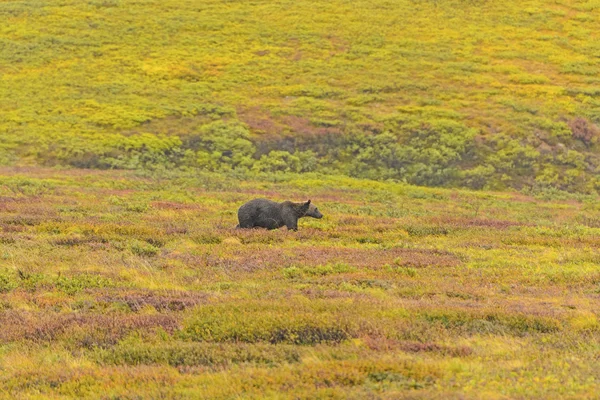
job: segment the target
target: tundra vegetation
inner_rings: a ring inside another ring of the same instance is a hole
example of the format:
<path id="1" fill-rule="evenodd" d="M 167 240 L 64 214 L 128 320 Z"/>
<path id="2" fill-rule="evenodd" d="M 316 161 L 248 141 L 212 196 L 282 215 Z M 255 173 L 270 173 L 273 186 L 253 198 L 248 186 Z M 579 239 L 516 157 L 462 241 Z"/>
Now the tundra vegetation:
<path id="1" fill-rule="evenodd" d="M 184 398 L 596 398 L 600 390 L 600 208 L 598 202 L 600 155 L 599 0 L 425 0 L 237 1 L 215 0 L 0 0 L 0 365 L 0 398 Z M 258 196 L 275 200 L 312 198 L 326 217 L 300 220 L 300 232 L 235 230 L 237 207 Z"/>
<path id="2" fill-rule="evenodd" d="M 0 170 L 0 398 L 87 398 L 91 399 L 178 398 L 473 398 L 596 398 L 600 390 L 600 252 L 600 207 L 594 197 L 583 195 L 537 195 L 417 187 L 406 184 L 311 174 L 271 174 L 255 177 L 229 173 L 143 173 L 132 171 L 84 171 L 13 167 Z M 279 199 L 302 198 L 308 193 L 326 216 L 322 219 L 300 219 L 300 232 L 235 230 L 237 206 L 254 197 Z"/>
<path id="3" fill-rule="evenodd" d="M 464 187 L 479 189 L 525 188 L 539 193 L 552 188 L 590 194 L 600 189 L 599 171 L 600 71 L 600 6 L 597 0 L 396 0 L 281 0 L 277 1 L 173 0 L 26 0 L 0 1 L 0 165 L 65 165 L 88 168 L 237 170 L 245 172 L 311 171 L 373 179 L 392 179 L 418 185 Z"/>

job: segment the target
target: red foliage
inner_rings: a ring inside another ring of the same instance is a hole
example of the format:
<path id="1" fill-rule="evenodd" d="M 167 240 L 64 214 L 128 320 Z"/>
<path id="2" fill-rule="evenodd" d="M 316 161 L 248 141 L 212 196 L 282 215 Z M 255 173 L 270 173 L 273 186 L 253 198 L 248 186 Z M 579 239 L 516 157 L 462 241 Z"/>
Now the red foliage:
<path id="1" fill-rule="evenodd" d="M 135 312 L 139 311 L 146 306 L 152 306 L 158 311 L 180 311 L 201 304 L 207 303 L 209 295 L 197 292 L 178 291 L 160 292 L 148 290 L 144 290 L 130 291 L 121 289 L 117 289 L 105 295 L 97 297 L 97 301 L 102 302 L 113 303 L 117 302 L 126 304 L 131 310 Z"/>
<path id="2" fill-rule="evenodd" d="M 0 342 L 7 342 L 24 339 L 35 341 L 51 341 L 66 337 L 70 337 L 77 332 L 85 332 L 80 339 L 96 343 L 111 344 L 116 343 L 130 332 L 136 330 L 144 331 L 151 330 L 159 327 L 168 332 L 173 332 L 180 327 L 178 321 L 173 315 L 108 315 L 71 313 L 65 314 L 46 312 L 7 311 L 0 314 L 0 325 L 2 329 L 0 333 Z"/>
<path id="3" fill-rule="evenodd" d="M 171 209 L 175 210 L 188 209 L 198 209 L 202 208 L 199 205 L 195 204 L 190 204 L 168 201 L 156 201 L 151 203 L 152 208 L 161 209 Z"/>
<path id="4" fill-rule="evenodd" d="M 600 134 L 600 130 L 595 125 L 591 123 L 586 119 L 581 117 L 577 117 L 569 121 L 568 124 L 571 130 L 573 137 L 576 139 L 582 140 L 585 144 L 590 144 Z"/>

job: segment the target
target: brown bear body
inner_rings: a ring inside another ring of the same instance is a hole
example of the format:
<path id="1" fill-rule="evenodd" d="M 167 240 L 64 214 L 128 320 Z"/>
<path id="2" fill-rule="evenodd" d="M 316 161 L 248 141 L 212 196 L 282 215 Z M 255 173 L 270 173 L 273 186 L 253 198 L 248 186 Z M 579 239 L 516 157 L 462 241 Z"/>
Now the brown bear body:
<path id="1" fill-rule="evenodd" d="M 322 218 L 323 216 L 314 205 L 312 205 L 310 200 L 303 203 L 296 203 L 289 201 L 285 201 L 280 203 L 265 199 L 254 199 L 241 206 L 238 211 L 238 215 L 239 225 L 235 228 L 257 228 L 276 229 L 285 226 L 290 230 L 297 230 L 298 226 L 298 219 L 304 217 Z"/>

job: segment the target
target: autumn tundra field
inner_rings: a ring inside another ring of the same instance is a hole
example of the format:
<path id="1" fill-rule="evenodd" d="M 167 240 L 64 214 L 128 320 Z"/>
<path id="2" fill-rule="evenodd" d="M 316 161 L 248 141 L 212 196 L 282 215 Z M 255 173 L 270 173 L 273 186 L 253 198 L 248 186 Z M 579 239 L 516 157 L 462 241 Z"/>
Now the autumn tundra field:
<path id="1" fill-rule="evenodd" d="M 129 172 L 4 168 L 0 180 L 0 393 L 3 398 L 430 398 L 596 398 L 600 390 L 600 252 L 600 206 L 594 197 L 569 196 L 552 200 L 520 194 L 426 188 L 350 178 L 291 174 L 250 178 L 223 174 L 181 174 L 170 176 Z M 301 219 L 298 232 L 235 229 L 237 207 L 253 197 L 305 200 L 308 192 L 325 216 L 322 220 Z"/>
<path id="2" fill-rule="evenodd" d="M 600 387 L 600 0 L 0 0 L 0 399 L 230 399 L 234 398 L 443 399 L 598 399 Z M 236 229 L 238 207 L 253 198 L 314 202 L 324 219 L 301 218 L 297 232 Z"/>

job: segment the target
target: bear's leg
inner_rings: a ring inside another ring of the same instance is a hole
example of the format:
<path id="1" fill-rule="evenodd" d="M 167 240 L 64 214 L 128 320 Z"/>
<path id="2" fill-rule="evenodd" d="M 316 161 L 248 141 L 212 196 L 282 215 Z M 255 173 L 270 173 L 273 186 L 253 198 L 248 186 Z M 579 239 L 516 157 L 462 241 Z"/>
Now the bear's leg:
<path id="1" fill-rule="evenodd" d="M 297 231 L 298 229 L 297 221 L 298 221 L 297 217 L 289 215 L 290 216 L 286 215 L 285 217 L 284 215 L 284 222 L 288 230 L 290 230 Z"/>
<path id="2" fill-rule="evenodd" d="M 238 228 L 242 228 L 246 229 L 253 228 L 254 226 L 254 224 L 252 219 L 253 218 L 240 216 L 239 219 L 239 221 Z"/>

